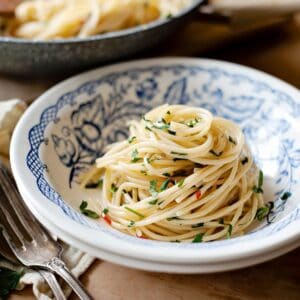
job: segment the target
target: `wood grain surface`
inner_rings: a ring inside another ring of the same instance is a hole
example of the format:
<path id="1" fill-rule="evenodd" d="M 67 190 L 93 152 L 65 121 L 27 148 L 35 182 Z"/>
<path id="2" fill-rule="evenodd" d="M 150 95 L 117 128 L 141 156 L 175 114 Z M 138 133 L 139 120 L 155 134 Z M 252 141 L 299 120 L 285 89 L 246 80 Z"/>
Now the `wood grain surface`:
<path id="1" fill-rule="evenodd" d="M 143 272 L 111 264 L 107 262 L 97 261 L 82 278 L 82 280 L 96 300 L 140 300 L 174 300 L 239 299 L 248 299 L 295 300 L 300 299 L 300 248 L 286 255 L 261 265 L 231 272 L 206 275 L 175 275 Z M 236 28 L 230 28 L 219 25 L 209 25 L 199 22 L 192 22 L 174 36 L 159 47 L 141 55 L 140 57 L 163 56 L 171 55 L 205 57 L 227 60 L 256 68 L 279 77 L 300 88 L 300 17 L 295 17 L 294 19 L 278 27 L 261 32 L 252 34 L 241 35 Z M 29 102 L 33 100 L 45 90 L 61 79 L 37 80 L 4 77 L 0 77 L 0 99 L 20 97 Z M 30 286 L 26 290 L 12 295 L 9 300 L 29 300 L 33 299 Z M 74 295 L 70 299 L 76 299 Z"/>

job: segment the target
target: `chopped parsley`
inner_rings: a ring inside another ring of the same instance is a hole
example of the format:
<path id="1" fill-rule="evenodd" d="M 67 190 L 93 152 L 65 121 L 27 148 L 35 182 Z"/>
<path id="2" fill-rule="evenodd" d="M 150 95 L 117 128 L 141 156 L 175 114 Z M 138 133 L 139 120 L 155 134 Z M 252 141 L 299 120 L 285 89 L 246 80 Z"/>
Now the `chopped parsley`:
<path id="1" fill-rule="evenodd" d="M 177 183 L 178 187 L 182 187 L 184 183 L 184 179 L 182 179 Z"/>
<path id="2" fill-rule="evenodd" d="M 168 133 L 175 136 L 176 135 L 176 131 L 170 130 L 169 128 Z"/>
<path id="3" fill-rule="evenodd" d="M 160 192 L 165 191 L 167 189 L 170 182 L 170 179 L 166 179 L 168 180 L 165 180 L 162 184 L 160 188 Z"/>
<path id="4" fill-rule="evenodd" d="M 219 157 L 220 156 L 221 156 L 223 152 L 222 151 L 218 153 L 217 153 L 213 150 L 208 151 L 215 156 Z"/>
<path id="5" fill-rule="evenodd" d="M 186 156 L 187 154 L 188 153 L 183 153 L 179 152 L 171 151 L 171 154 L 175 155 Z"/>
<path id="6" fill-rule="evenodd" d="M 246 165 L 244 164 L 248 163 L 249 160 L 248 157 L 244 157 L 246 158 L 243 158 L 242 162 L 241 160 L 242 165 Z"/>
<path id="7" fill-rule="evenodd" d="M 23 271 L 19 272 L 10 270 L 6 268 L 2 268 L 1 266 L 0 271 L 0 299 L 6 299 L 8 295 L 9 295 L 11 291 L 15 290 L 17 286 L 22 275 Z"/>
<path id="8" fill-rule="evenodd" d="M 145 129 L 149 131 L 153 131 L 152 130 L 149 126 L 145 126 Z"/>
<path id="9" fill-rule="evenodd" d="M 165 124 L 161 123 L 163 124 L 157 123 L 153 125 L 154 128 L 163 130 L 164 129 L 169 129 L 170 125 L 169 124 Z"/>
<path id="10" fill-rule="evenodd" d="M 222 218 L 219 220 L 219 224 L 220 224 L 224 225 L 225 223 L 224 222 L 224 218 Z"/>
<path id="11" fill-rule="evenodd" d="M 148 175 L 147 171 L 143 170 L 139 171 L 144 175 Z"/>
<path id="12" fill-rule="evenodd" d="M 199 124 L 199 120 L 197 119 L 193 119 L 195 120 L 190 120 L 186 125 L 189 127 L 193 128 L 198 122 Z"/>
<path id="13" fill-rule="evenodd" d="M 203 239 L 204 234 L 202 233 L 200 233 L 196 235 L 192 242 L 193 243 L 200 243 L 204 240 Z"/>
<path id="14" fill-rule="evenodd" d="M 228 139 L 229 141 L 230 142 L 235 145 L 236 145 L 236 142 L 230 135 Z"/>
<path id="15" fill-rule="evenodd" d="M 197 228 L 205 226 L 204 225 L 204 223 L 197 223 L 199 224 L 195 224 L 191 226 L 193 228 Z"/>
<path id="16" fill-rule="evenodd" d="M 135 222 L 131 220 L 128 225 L 128 227 L 133 227 L 135 224 Z"/>
<path id="17" fill-rule="evenodd" d="M 149 191 L 153 198 L 156 198 L 158 194 L 157 183 L 157 181 L 155 180 L 151 180 L 150 182 L 150 186 Z"/>
<path id="18" fill-rule="evenodd" d="M 110 190 L 112 194 L 116 193 L 118 189 L 118 187 L 113 183 L 111 186 Z"/>
<path id="19" fill-rule="evenodd" d="M 106 215 L 109 211 L 109 210 L 110 209 L 106 208 L 104 209 L 103 209 L 102 213 Z"/>
<path id="20" fill-rule="evenodd" d="M 226 234 L 226 238 L 229 239 L 231 237 L 233 228 L 232 224 L 228 224 L 228 230 Z"/>
<path id="21" fill-rule="evenodd" d="M 148 202 L 150 205 L 156 205 L 158 201 L 158 199 L 155 199 Z"/>
<path id="22" fill-rule="evenodd" d="M 169 111 L 167 111 L 166 114 L 171 115 L 171 112 Z"/>
<path id="23" fill-rule="evenodd" d="M 98 219 L 99 217 L 99 215 L 95 212 L 89 209 L 87 209 L 88 205 L 88 202 L 86 201 L 82 201 L 82 203 L 81 203 L 79 208 L 80 208 L 81 213 L 86 216 L 93 219 Z"/>
<path id="24" fill-rule="evenodd" d="M 99 188 L 100 190 L 103 186 L 103 179 L 100 179 L 98 182 L 94 183 L 90 183 L 86 184 L 85 188 L 88 189 L 94 189 Z"/>
<path id="25" fill-rule="evenodd" d="M 131 162 L 135 163 L 141 160 L 143 158 L 139 158 L 138 155 L 139 154 L 137 149 L 135 149 L 132 151 L 131 158 Z"/>
<path id="26" fill-rule="evenodd" d="M 264 177 L 263 178 L 263 173 L 260 169 L 258 183 L 258 186 L 254 186 L 253 189 L 254 192 L 257 193 L 263 193 L 263 189 L 262 188 Z"/>
<path id="27" fill-rule="evenodd" d="M 173 158 L 173 160 L 174 162 L 179 161 L 185 161 L 188 159 L 178 158 Z"/>
<path id="28" fill-rule="evenodd" d="M 163 173 L 162 175 L 166 177 L 170 177 L 171 176 L 170 173 Z"/>
<path id="29" fill-rule="evenodd" d="M 129 144 L 134 143 L 132 142 L 136 141 L 137 137 L 136 139 L 136 136 L 133 136 L 129 138 L 128 141 Z"/>
<path id="30" fill-rule="evenodd" d="M 258 209 L 256 213 L 255 218 L 260 221 L 262 221 L 268 214 L 270 210 L 270 208 L 268 207 L 262 207 Z"/>
<path id="31" fill-rule="evenodd" d="M 128 211 L 140 217 L 141 218 L 145 218 L 145 216 L 137 211 L 126 206 L 124 208 Z"/>
<path id="32" fill-rule="evenodd" d="M 180 220 L 180 218 L 176 216 L 172 217 L 167 218 L 167 221 L 178 220 Z"/>

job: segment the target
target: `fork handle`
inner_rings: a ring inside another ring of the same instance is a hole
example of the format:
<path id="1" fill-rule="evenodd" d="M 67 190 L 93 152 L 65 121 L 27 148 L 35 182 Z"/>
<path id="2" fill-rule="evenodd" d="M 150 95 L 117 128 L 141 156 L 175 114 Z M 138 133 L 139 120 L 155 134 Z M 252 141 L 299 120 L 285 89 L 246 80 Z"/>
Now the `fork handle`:
<path id="1" fill-rule="evenodd" d="M 54 274 L 49 271 L 44 270 L 40 269 L 39 272 L 48 284 L 52 291 L 55 298 L 55 299 L 60 300 L 66 300 L 66 298 L 59 284 L 54 275 Z"/>
<path id="2" fill-rule="evenodd" d="M 54 272 L 63 278 L 69 285 L 81 300 L 92 300 L 92 298 L 78 279 L 72 275 L 72 274 L 68 269 L 63 261 L 56 257 L 55 256 L 52 260 L 47 263 L 47 267 Z"/>

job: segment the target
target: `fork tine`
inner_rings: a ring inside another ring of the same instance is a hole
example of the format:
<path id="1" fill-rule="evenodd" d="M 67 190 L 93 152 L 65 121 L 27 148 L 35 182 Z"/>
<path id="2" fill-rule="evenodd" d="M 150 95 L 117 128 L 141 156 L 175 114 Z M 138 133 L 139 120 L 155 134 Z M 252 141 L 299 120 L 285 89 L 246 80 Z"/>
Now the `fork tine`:
<path id="1" fill-rule="evenodd" d="M 26 242 L 26 240 L 24 236 L 24 228 L 21 228 L 13 219 L 11 214 L 4 206 L 2 202 L 0 202 L 1 219 L 2 229 L 3 227 L 3 232 L 6 232 L 7 236 L 9 237 L 10 241 L 14 241 L 18 240 L 21 244 L 23 246 L 25 246 Z M 9 230 L 5 229 L 9 227 Z"/>
<path id="2" fill-rule="evenodd" d="M 52 239 L 49 234 L 42 229 L 40 225 L 33 217 L 29 212 L 22 199 L 18 191 L 13 178 L 6 168 L 0 163 L 0 184 L 2 187 L 8 201 L 10 205 L 13 209 L 18 218 L 33 240 L 41 239 L 39 238 L 43 237 L 43 241 L 48 241 L 46 240 Z"/>

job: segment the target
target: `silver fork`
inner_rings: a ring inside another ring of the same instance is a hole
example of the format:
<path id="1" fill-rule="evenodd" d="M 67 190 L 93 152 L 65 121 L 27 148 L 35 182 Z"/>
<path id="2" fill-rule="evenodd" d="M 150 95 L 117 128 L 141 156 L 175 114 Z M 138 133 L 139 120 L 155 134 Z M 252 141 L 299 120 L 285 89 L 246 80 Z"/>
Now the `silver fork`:
<path id="1" fill-rule="evenodd" d="M 0 161 L 0 184 L 7 198 L 8 202 L 0 201 L 0 217 L 6 221 L 6 226 L 2 225 L 3 235 L 8 244 L 15 255 L 24 266 L 52 271 L 61 276 L 70 286 L 78 296 L 81 299 L 87 300 L 92 299 L 91 297 L 77 278 L 73 276 L 64 263 L 60 258 L 62 249 L 60 245 L 56 242 L 51 237 L 34 218 L 28 210 L 23 201 L 15 185 L 12 177 L 4 165 Z"/>
<path id="2" fill-rule="evenodd" d="M 53 293 L 55 299 L 60 300 L 66 300 L 66 298 L 57 280 L 52 272 L 45 270 L 40 269 L 38 271 L 48 284 Z M 15 256 L 9 247 L 4 239 L 2 232 L 0 232 L 0 240 L 2 241 L 0 247 L 0 255 L 1 255 L 8 261 L 13 264 L 17 266 L 22 266 L 22 265 Z"/>

